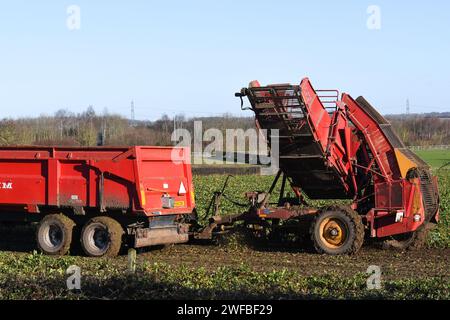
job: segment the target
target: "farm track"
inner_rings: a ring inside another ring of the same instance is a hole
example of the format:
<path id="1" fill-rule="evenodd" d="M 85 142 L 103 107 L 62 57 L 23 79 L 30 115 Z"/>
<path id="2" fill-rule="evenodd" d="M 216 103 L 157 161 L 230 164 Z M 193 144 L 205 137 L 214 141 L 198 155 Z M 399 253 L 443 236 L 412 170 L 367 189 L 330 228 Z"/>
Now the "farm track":
<path id="1" fill-rule="evenodd" d="M 258 272 L 266 272 L 285 269 L 296 272 L 303 276 L 319 276 L 329 274 L 336 274 L 345 277 L 350 277 L 358 273 L 365 273 L 370 264 L 380 266 L 384 280 L 412 279 L 438 277 L 443 277 L 450 282 L 450 272 L 447 268 L 450 264 L 450 249 L 425 248 L 418 251 L 404 251 L 382 250 L 366 244 L 356 256 L 330 256 L 311 253 L 304 249 L 283 246 L 257 247 L 235 240 L 228 242 L 216 244 L 207 243 L 203 244 L 173 245 L 158 249 L 150 249 L 142 250 L 138 255 L 138 264 L 142 262 L 167 264 L 173 266 L 185 266 L 193 269 L 202 267 L 211 271 L 223 266 L 238 267 L 243 264 Z M 0 232 L 0 250 L 14 252 L 19 255 L 35 250 L 34 233 L 31 228 L 16 230 L 13 237 L 7 232 Z M 117 267 L 127 267 L 127 256 L 123 255 L 108 261 Z M 75 257 L 83 264 L 89 264 L 93 258 Z"/>

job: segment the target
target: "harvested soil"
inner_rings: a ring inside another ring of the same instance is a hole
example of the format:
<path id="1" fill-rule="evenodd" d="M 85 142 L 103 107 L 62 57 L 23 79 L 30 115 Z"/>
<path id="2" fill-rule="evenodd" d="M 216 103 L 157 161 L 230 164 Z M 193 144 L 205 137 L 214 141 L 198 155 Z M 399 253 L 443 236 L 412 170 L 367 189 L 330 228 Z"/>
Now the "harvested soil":
<path id="1" fill-rule="evenodd" d="M 202 267 L 213 270 L 221 266 L 238 266 L 243 263 L 256 271 L 268 271 L 284 269 L 295 271 L 304 276 L 331 274 L 338 274 L 344 276 L 352 276 L 358 273 L 365 273 L 370 265 L 379 266 L 386 280 L 392 280 L 408 278 L 450 277 L 449 267 L 450 263 L 450 249 L 434 249 L 428 248 L 417 251 L 411 251 L 397 252 L 369 247 L 365 247 L 355 256 L 335 256 L 321 255 L 292 249 L 286 250 L 282 248 L 270 248 L 262 249 L 245 247 L 239 248 L 208 245 L 175 245 L 166 247 L 161 250 L 155 250 L 140 254 L 139 259 L 151 262 L 166 263 L 172 265 L 185 265 L 191 267 Z M 121 257 L 117 259 L 125 259 Z"/>
<path id="2" fill-rule="evenodd" d="M 254 271 L 265 272 L 285 269 L 296 272 L 303 276 L 335 274 L 347 277 L 360 273 L 365 273 L 370 265 L 380 266 L 384 280 L 411 279 L 437 277 L 443 277 L 450 280 L 450 249 L 423 248 L 417 251 L 406 251 L 385 250 L 369 245 L 364 246 L 355 256 L 331 256 L 312 253 L 304 248 L 283 246 L 279 245 L 261 246 L 246 243 L 241 237 L 235 237 L 230 240 L 216 243 L 211 242 L 192 244 L 172 245 L 141 250 L 138 255 L 138 262 L 163 263 L 175 266 L 183 265 L 192 268 L 198 268 L 202 267 L 208 270 L 214 270 L 222 266 L 238 266 L 245 264 Z M 34 251 L 36 247 L 34 241 L 34 228 L 17 228 L 13 232 L 9 227 L 7 232 L 0 232 L 0 250 L 21 253 Z M 113 259 L 109 263 L 125 266 L 127 265 L 127 256 L 123 255 Z M 88 263 L 93 258 L 79 257 L 84 262 Z"/>

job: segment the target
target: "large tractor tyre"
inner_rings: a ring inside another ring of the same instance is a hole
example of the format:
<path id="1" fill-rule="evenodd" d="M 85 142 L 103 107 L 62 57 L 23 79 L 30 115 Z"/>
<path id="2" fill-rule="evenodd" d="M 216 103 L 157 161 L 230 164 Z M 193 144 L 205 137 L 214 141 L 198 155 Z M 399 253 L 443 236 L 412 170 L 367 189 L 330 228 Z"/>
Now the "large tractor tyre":
<path id="1" fill-rule="evenodd" d="M 74 221 L 62 214 L 52 214 L 44 217 L 40 222 L 38 226 L 36 235 L 38 248 L 45 254 L 50 255 L 66 255 L 71 246 L 73 229 L 75 225 Z"/>
<path id="2" fill-rule="evenodd" d="M 85 224 L 81 232 L 81 246 L 83 250 L 88 256 L 95 257 L 114 257 L 118 255 L 122 245 L 122 238 L 124 234 L 124 231 L 121 225 L 115 220 L 109 217 L 103 216 L 99 216 L 91 219 Z"/>
<path id="3" fill-rule="evenodd" d="M 423 248 L 426 244 L 427 236 L 430 230 L 433 228 L 434 224 L 430 223 L 425 223 L 416 230 L 417 231 L 392 236 L 382 242 L 382 249 L 407 250 L 417 250 Z"/>
<path id="4" fill-rule="evenodd" d="M 363 244 L 364 238 L 364 227 L 360 215 L 349 207 L 333 207 L 323 210 L 317 214 L 311 224 L 310 231 L 311 240 L 317 253 L 325 253 L 330 255 L 353 254 L 357 253 Z"/>

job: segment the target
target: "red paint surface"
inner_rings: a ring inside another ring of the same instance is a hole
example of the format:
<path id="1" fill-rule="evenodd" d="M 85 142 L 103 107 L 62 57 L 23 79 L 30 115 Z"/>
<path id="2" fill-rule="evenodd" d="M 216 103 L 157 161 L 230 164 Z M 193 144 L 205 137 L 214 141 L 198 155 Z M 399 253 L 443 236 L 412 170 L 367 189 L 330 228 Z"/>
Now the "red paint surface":
<path id="1" fill-rule="evenodd" d="M 138 147 L 107 147 L 85 148 L 59 147 L 0 147 L 0 207 L 21 206 L 32 213 L 36 207 L 55 206 L 114 209 L 122 209 L 135 213 L 139 212 L 147 215 L 191 213 L 194 206 L 191 168 L 189 159 L 191 151 L 187 148 L 157 147 L 136 146 Z M 170 209 L 162 208 L 161 196 L 166 195 L 174 198 L 177 207 Z M 185 186 L 186 194 L 177 194 L 181 183 Z"/>

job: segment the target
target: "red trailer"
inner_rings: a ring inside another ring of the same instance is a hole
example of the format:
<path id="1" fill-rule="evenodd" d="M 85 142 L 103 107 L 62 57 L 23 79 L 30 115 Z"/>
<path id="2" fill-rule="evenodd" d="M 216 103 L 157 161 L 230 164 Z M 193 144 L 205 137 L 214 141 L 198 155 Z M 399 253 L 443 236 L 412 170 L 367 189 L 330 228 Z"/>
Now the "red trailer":
<path id="1" fill-rule="evenodd" d="M 37 242 L 40 249 L 46 254 L 65 254 L 70 250 L 72 242 L 80 241 L 82 248 L 88 256 L 117 256 L 123 242 L 135 247 L 184 242 L 188 242 L 188 222 L 195 218 L 194 207 L 195 207 L 190 160 L 190 150 L 185 148 L 136 146 L 137 147 L 100 147 L 90 148 L 68 147 L 0 147 L 0 221 L 38 221 Z"/>

